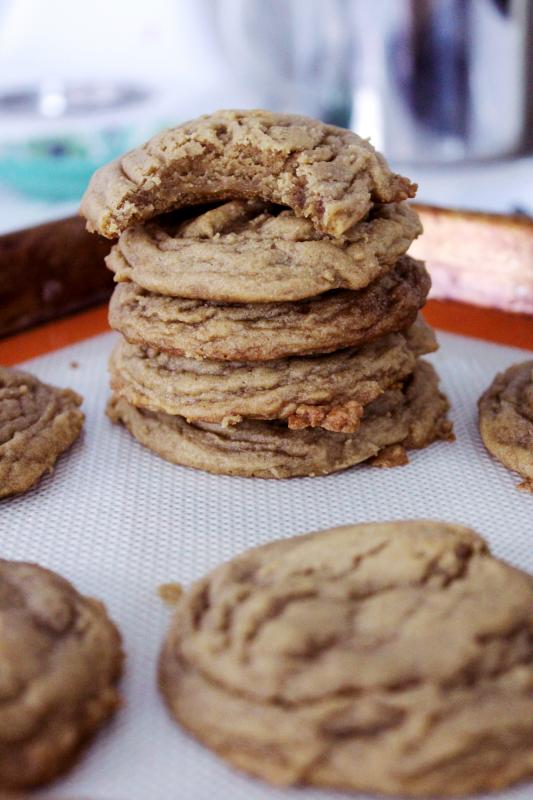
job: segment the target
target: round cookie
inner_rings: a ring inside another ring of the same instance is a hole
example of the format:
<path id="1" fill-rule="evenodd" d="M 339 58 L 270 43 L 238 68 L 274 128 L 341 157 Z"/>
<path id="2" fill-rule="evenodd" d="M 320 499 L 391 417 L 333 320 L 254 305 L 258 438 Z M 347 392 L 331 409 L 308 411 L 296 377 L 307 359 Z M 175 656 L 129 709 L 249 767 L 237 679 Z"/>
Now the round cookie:
<path id="1" fill-rule="evenodd" d="M 414 797 L 453 796 L 503 788 L 533 774 L 533 672 L 531 664 L 533 578 L 493 557 L 483 539 L 463 526 L 422 520 L 347 526 L 273 542 L 246 552 L 214 570 L 181 595 L 160 658 L 159 684 L 170 711 L 184 728 L 233 765 L 276 785 L 303 784 Z"/>
<path id="2" fill-rule="evenodd" d="M 0 560 L 0 789 L 29 788 L 50 781 L 70 766 L 84 744 L 116 709 L 120 702 L 115 686 L 122 669 L 121 637 L 100 602 L 80 595 L 70 583 L 56 574 L 37 565 Z"/>
<path id="3" fill-rule="evenodd" d="M 71 446 L 81 432 L 84 416 L 79 409 L 83 399 L 72 390 L 56 388 L 43 383 L 29 373 L 0 367 L 0 498 L 26 491 L 36 483 L 44 473 L 51 471 L 58 457 Z"/>
<path id="4" fill-rule="evenodd" d="M 412 378 L 408 379 L 403 389 L 389 390 L 365 408 L 357 431 L 353 434 L 335 433 L 318 428 L 291 430 L 282 422 L 248 420 L 234 426 L 225 427 L 208 423 L 189 423 L 182 417 L 138 409 L 122 397 L 113 396 L 108 404 L 108 416 L 115 422 L 122 422 L 138 441 L 168 461 L 213 473 L 245 477 L 280 478 L 324 475 L 344 469 L 381 454 L 380 467 L 406 463 L 405 448 L 420 448 L 440 438 L 450 439 L 451 425 L 446 417 L 448 402 L 438 389 L 438 377 L 430 364 L 420 361 Z"/>
<path id="5" fill-rule="evenodd" d="M 430 286 L 430 278 L 423 264 L 405 256 L 381 278 L 359 291 L 337 290 L 306 300 L 283 303 L 257 304 L 225 304 L 169 297 L 150 293 L 133 283 L 121 283 L 116 287 L 110 302 L 109 317 L 111 326 L 120 331 L 130 343 L 150 346 L 158 350 L 194 358 L 236 361 L 259 361 L 283 358 L 287 356 L 330 352 L 341 348 L 356 347 L 389 333 L 404 329 L 413 323 L 420 308 L 424 305 Z"/>
<path id="6" fill-rule="evenodd" d="M 296 217 L 292 211 L 268 205 L 259 201 L 232 201 L 206 211 L 197 211 L 191 219 L 184 219 L 184 214 L 174 214 L 126 230 L 105 261 L 118 281 L 130 280 L 152 292 L 177 297 L 228 302 L 262 302 L 298 300 L 341 288 L 357 290 L 364 287 L 383 274 L 404 254 L 422 229 L 416 212 L 404 203 L 375 207 L 366 220 L 349 229 L 341 241 L 315 231 L 310 221 Z"/>
<path id="7" fill-rule="evenodd" d="M 323 123 L 307 117 L 259 110 L 244 111 L 218 111 L 162 132 L 142 145 L 96 171 L 82 200 L 81 211 L 88 221 L 88 229 L 113 239 L 132 225 L 168 211 L 186 206 L 226 199 L 259 199 L 290 207 L 299 216 L 309 219 L 315 228 L 338 238 L 366 215 L 373 203 L 398 202 L 414 196 L 417 187 L 401 176 L 391 172 L 382 156 L 365 140 L 348 130 Z"/>
<path id="8" fill-rule="evenodd" d="M 327 355 L 299 357 L 263 362 L 227 362 L 190 359 L 119 341 L 110 358 L 111 388 L 135 406 L 173 415 L 180 414 L 190 421 L 217 422 L 224 425 L 240 423 L 243 418 L 262 419 L 287 419 L 289 428 L 321 427 L 338 432 L 354 432 L 358 428 L 364 407 L 389 387 L 405 378 L 415 370 L 416 356 L 436 350 L 437 346 L 433 332 L 421 319 L 404 334 L 391 334 L 356 349 L 341 350 Z"/>
<path id="9" fill-rule="evenodd" d="M 525 479 L 518 487 L 533 492 L 533 360 L 513 365 L 502 374 L 498 374 L 491 385 L 479 400 L 479 425 L 482 438 L 487 450 L 507 467 L 519 473 Z"/>

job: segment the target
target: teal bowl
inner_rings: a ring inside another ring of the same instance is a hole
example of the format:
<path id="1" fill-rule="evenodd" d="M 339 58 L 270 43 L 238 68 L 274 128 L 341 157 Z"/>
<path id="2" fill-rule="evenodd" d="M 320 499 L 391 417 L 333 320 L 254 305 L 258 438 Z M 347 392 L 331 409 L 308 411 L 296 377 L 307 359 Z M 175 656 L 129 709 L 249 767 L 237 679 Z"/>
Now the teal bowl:
<path id="1" fill-rule="evenodd" d="M 9 187 L 29 197 L 49 201 L 75 200 L 81 197 L 93 172 L 103 164 L 115 158 L 132 146 L 132 131 L 122 129 L 95 133 L 87 137 L 78 137 L 72 135 L 33 139 L 20 143 L 7 142 L 0 144 L 0 181 Z"/>

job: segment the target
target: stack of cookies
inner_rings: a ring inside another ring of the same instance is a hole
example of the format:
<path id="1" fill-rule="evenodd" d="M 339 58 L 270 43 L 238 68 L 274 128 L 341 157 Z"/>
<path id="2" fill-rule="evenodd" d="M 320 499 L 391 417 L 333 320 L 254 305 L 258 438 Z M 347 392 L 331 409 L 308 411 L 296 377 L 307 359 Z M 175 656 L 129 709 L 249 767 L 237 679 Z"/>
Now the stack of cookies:
<path id="1" fill-rule="evenodd" d="M 90 230 L 119 240 L 106 260 L 118 283 L 110 305 L 110 324 L 123 335 L 109 361 L 113 394 L 108 411 L 112 420 L 123 423 L 140 442 L 171 462 L 222 474 L 276 478 L 326 474 L 370 459 L 381 466 L 406 462 L 405 449 L 418 448 L 450 435 L 446 401 L 433 368 L 418 357 L 437 349 L 433 333 L 418 316 L 431 284 L 423 264 L 404 255 L 421 229 L 417 215 L 405 202 L 417 189 L 406 179 L 391 172 L 382 157 L 355 133 L 306 118 L 260 111 L 224 111 L 166 131 L 95 173 L 81 206 Z"/>

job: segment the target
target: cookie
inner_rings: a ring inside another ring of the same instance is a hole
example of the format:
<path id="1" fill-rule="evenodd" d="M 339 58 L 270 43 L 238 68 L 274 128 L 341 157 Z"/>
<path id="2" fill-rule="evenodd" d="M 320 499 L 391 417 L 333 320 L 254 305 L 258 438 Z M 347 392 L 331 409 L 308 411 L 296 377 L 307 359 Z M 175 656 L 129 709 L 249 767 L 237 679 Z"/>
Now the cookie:
<path id="1" fill-rule="evenodd" d="M 145 345 L 177 355 L 215 360 L 250 361 L 277 359 L 288 356 L 330 352 L 341 348 L 356 347 L 390 333 L 409 327 L 424 304 L 430 287 L 430 279 L 423 264 L 405 256 L 385 275 L 360 291 L 336 290 L 305 301 L 264 304 L 225 304 L 168 297 L 147 292 L 133 283 L 118 284 L 110 301 L 109 323 L 131 343 Z"/>
<path id="2" fill-rule="evenodd" d="M 0 498 L 24 492 L 34 485 L 44 473 L 51 472 L 58 457 L 74 443 L 81 431 L 85 415 L 79 410 L 83 398 L 69 389 L 59 389 L 43 383 L 29 373 L 0 367 Z"/>
<path id="3" fill-rule="evenodd" d="M 257 110 L 253 111 L 220 111 L 194 120 L 156 135 L 146 143 L 96 171 L 82 200 L 81 211 L 88 221 L 88 229 L 110 238 L 116 237 L 133 224 L 145 221 L 161 213 L 186 206 L 226 199 L 260 199 L 289 207 L 299 216 L 309 219 L 316 229 L 338 237 L 366 215 L 373 203 L 398 202 L 414 196 L 417 187 L 405 178 L 391 172 L 382 156 L 366 141 L 350 131 L 301 116 Z"/>
<path id="4" fill-rule="evenodd" d="M 122 667 L 121 637 L 100 602 L 83 596 L 67 581 L 58 575 L 37 565 L 0 560 L 0 789 L 29 788 L 50 781 L 69 767 L 85 743 L 115 711 L 120 702 L 116 686 Z"/>
<path id="5" fill-rule="evenodd" d="M 182 415 L 189 421 L 219 422 L 224 425 L 240 423 L 243 418 L 264 419 L 287 419 L 289 428 L 321 427 L 338 432 L 353 432 L 358 429 L 364 406 L 373 401 L 389 387 L 407 377 L 415 369 L 416 356 L 437 350 L 434 332 L 421 320 L 404 334 L 391 334 L 359 348 L 343 350 L 321 356 L 295 357 L 264 362 L 227 362 L 189 359 L 120 341 L 115 347 L 110 360 L 111 388 L 135 406 L 173 415 Z"/>
<path id="6" fill-rule="evenodd" d="M 479 400 L 479 425 L 482 439 L 488 451 L 508 468 L 520 474 L 524 479 L 519 488 L 533 492 L 533 359 L 512 366 L 503 373 L 497 375 L 493 382 Z"/>
<path id="7" fill-rule="evenodd" d="M 296 217 L 293 212 L 257 201 L 232 201 L 184 219 L 184 214 L 173 214 L 126 230 L 105 261 L 118 281 L 130 280 L 152 292 L 176 297 L 229 302 L 261 302 L 298 300 L 341 288 L 357 290 L 364 287 L 383 274 L 406 252 L 414 238 L 422 232 L 417 214 L 404 203 L 376 207 L 367 219 L 348 230 L 341 241 L 315 231 L 310 221 Z"/>
<path id="8" fill-rule="evenodd" d="M 416 797 L 451 796 L 501 789 L 533 774 L 533 672 L 531 664 L 533 631 L 533 578 L 492 556 L 482 537 L 459 525 L 424 520 L 353 525 L 272 542 L 241 554 L 197 582 L 180 597 L 160 658 L 159 685 L 172 715 L 199 740 L 236 767 L 276 785 L 301 784 Z"/>
<path id="9" fill-rule="evenodd" d="M 421 448 L 438 439 L 450 437 L 451 426 L 446 417 L 448 406 L 446 398 L 439 392 L 437 375 L 428 363 L 420 361 L 414 374 L 402 389 L 390 389 L 365 408 L 357 431 L 353 434 L 336 433 L 317 428 L 290 431 L 285 423 L 277 421 L 247 421 L 229 427 L 208 423 L 188 423 L 185 418 L 136 408 L 122 397 L 112 396 L 107 413 L 113 422 L 122 422 L 139 442 L 170 462 L 214 473 L 246 477 L 281 478 L 324 475 L 344 469 L 376 456 L 393 445 L 399 447 L 391 464 L 406 463 L 405 448 Z"/>

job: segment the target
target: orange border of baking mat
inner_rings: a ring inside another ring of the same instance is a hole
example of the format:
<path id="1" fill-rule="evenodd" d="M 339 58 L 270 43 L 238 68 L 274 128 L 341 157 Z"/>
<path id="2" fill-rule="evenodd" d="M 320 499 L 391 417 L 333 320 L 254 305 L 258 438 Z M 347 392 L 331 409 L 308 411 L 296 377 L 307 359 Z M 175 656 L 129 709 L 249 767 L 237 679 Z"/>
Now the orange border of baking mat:
<path id="1" fill-rule="evenodd" d="M 107 318 L 107 305 L 102 305 L 95 308 L 46 323 L 6 338 L 0 340 L 0 365 L 9 366 L 45 354 L 96 335 L 109 330 Z"/>
<path id="2" fill-rule="evenodd" d="M 431 300 L 425 305 L 423 313 L 427 322 L 435 328 L 462 335 L 490 341 L 501 344 L 533 350 L 533 315 L 518 314 L 480 307 L 453 301 L 441 301 Z"/>
<path id="3" fill-rule="evenodd" d="M 451 301 L 433 301 L 428 302 L 424 309 L 424 315 L 429 324 L 437 328 L 455 333 L 522 348 L 533 349 L 533 316 L 508 313 L 492 309 L 487 309 Z M 107 304 L 96 308 L 45 324 L 0 341 L 0 363 L 7 366 L 38 356 L 42 355 L 109 330 L 107 319 Z"/>

